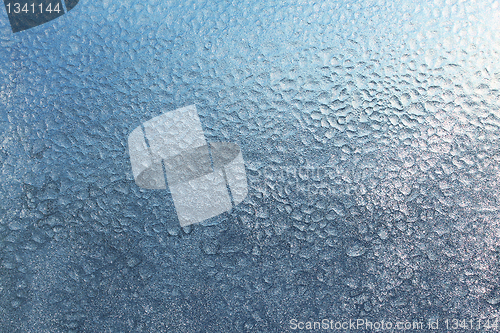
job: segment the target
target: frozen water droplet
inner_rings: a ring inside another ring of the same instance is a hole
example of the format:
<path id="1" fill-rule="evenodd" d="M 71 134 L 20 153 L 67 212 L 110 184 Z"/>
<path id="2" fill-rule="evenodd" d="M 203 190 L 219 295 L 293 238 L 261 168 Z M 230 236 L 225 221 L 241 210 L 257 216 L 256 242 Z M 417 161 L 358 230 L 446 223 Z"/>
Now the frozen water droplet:
<path id="1" fill-rule="evenodd" d="M 141 262 L 140 258 L 139 258 L 135 256 L 130 256 L 127 260 L 127 266 L 132 268 L 136 266 Z"/>
<path id="2" fill-rule="evenodd" d="M 359 244 L 354 244 L 354 245 L 349 248 L 348 248 L 347 252 L 346 252 L 349 257 L 357 257 L 362 255 L 366 252 L 366 248 L 363 246 Z"/>
<path id="3" fill-rule="evenodd" d="M 212 255 L 216 254 L 218 252 L 219 246 L 216 242 L 211 241 L 207 241 L 203 243 L 202 248 L 202 250 L 206 253 L 204 254 Z"/>
<path id="4" fill-rule="evenodd" d="M 167 229 L 167 233 L 168 231 L 169 235 L 174 236 L 178 236 L 180 232 L 180 227 L 174 226 L 170 226 Z"/>
<path id="5" fill-rule="evenodd" d="M 186 226 L 182 227 L 182 231 L 186 234 L 190 234 L 192 232 L 193 228 L 191 225 Z"/>
<path id="6" fill-rule="evenodd" d="M 400 271 L 398 275 L 399 277 L 400 278 L 404 280 L 412 278 L 413 272 L 412 268 L 408 267 L 406 267 Z"/>
<path id="7" fill-rule="evenodd" d="M 333 236 L 337 236 L 338 234 L 338 233 L 335 227 L 330 224 L 325 228 L 325 231 L 328 235 Z"/>
<path id="8" fill-rule="evenodd" d="M 150 265 L 144 265 L 139 268 L 139 273 L 142 279 L 145 280 L 150 278 L 154 273 L 154 268 Z"/>
<path id="9" fill-rule="evenodd" d="M 491 305 L 496 305 L 500 304 L 500 289 L 495 288 L 486 298 L 486 302 L 490 304 Z"/>
<path id="10" fill-rule="evenodd" d="M 385 229 L 381 229 L 378 234 L 380 238 L 380 239 L 385 240 L 389 237 L 389 236 L 386 230 Z"/>
<path id="11" fill-rule="evenodd" d="M 500 296 L 496 296 L 498 297 L 489 298 L 485 301 L 488 303 L 492 305 L 496 305 L 500 303 Z"/>

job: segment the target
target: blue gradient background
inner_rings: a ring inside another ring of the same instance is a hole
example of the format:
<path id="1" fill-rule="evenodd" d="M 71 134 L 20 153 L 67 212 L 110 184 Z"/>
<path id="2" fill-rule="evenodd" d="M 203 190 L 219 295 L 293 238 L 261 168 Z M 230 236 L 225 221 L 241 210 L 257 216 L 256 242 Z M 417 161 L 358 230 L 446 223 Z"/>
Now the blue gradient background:
<path id="1" fill-rule="evenodd" d="M 500 11 L 498 1 L 439 1 L 414 3 L 410 1 L 265 1 L 110 1 L 94 2 L 82 0 L 71 12 L 51 22 L 13 35 L 5 11 L 0 13 L 0 327 L 3 332 L 288 332 L 290 319 L 307 320 L 364 318 L 376 321 L 497 318 L 500 300 L 498 255 L 500 231 L 498 210 L 500 157 L 499 107 L 500 69 Z M 249 196 L 237 209 L 199 225 L 180 229 L 169 192 L 141 190 L 134 184 L 126 144 L 130 131 L 155 115 L 196 103 L 208 141 L 233 141 L 241 147 L 249 179 Z"/>

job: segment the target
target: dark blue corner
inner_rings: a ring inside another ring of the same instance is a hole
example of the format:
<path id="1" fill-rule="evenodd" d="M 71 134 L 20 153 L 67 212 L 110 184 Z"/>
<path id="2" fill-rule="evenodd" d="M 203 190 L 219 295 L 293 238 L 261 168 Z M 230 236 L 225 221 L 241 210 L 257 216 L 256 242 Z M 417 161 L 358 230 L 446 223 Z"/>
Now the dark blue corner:
<path id="1" fill-rule="evenodd" d="M 67 11 L 70 11 L 72 9 L 78 4 L 79 0 L 65 0 L 65 3 Z"/>
<path id="2" fill-rule="evenodd" d="M 65 9 L 61 0 L 4 0 L 5 7 L 7 12 L 11 27 L 11 28 L 14 33 L 29 29 L 45 23 L 65 14 Z M 79 1 L 80 0 L 65 0 L 66 11 L 74 8 Z"/>

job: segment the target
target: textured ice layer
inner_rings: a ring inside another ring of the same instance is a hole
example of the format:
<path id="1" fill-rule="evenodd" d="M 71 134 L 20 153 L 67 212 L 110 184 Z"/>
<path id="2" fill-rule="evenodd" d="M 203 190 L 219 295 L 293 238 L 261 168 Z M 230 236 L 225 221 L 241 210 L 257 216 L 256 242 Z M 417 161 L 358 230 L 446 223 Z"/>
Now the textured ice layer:
<path id="1" fill-rule="evenodd" d="M 374 1 L 344 2 L 282 1 L 81 1 L 67 14 L 40 26 L 12 35 L 5 11 L 0 11 L 0 261 L 0 327 L 9 332 L 284 332 L 290 320 L 367 318 L 374 321 L 422 318 L 491 318 L 498 315 L 499 284 L 499 151 L 500 23 L 498 2 L 440 1 Z M 142 190 L 135 185 L 127 152 L 127 137 L 138 124 L 175 108 L 196 103 L 208 142 L 231 141 L 241 146 L 249 177 L 249 195 L 239 207 L 202 225 L 178 228 L 172 198 L 164 191 Z"/>

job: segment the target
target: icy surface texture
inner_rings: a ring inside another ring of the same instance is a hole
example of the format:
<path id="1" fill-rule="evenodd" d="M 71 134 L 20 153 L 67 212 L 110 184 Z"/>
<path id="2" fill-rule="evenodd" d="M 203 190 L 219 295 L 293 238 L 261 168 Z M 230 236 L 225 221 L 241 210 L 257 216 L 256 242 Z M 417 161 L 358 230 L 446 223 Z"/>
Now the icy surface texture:
<path id="1" fill-rule="evenodd" d="M 499 1 L 369 1 L 349 2 L 285 1 L 81 1 L 72 11 L 44 25 L 12 35 L 5 11 L 0 13 L 0 327 L 7 332 L 284 332 L 290 319 L 346 319 L 360 317 L 375 320 L 497 317 L 500 296 L 499 273 L 500 62 Z M 180 229 L 170 195 L 164 191 L 143 190 L 135 185 L 127 151 L 127 136 L 140 124 L 169 110 L 196 103 L 208 142 L 230 141 L 239 144 L 247 167 L 249 195 L 237 208 L 204 224 Z"/>

